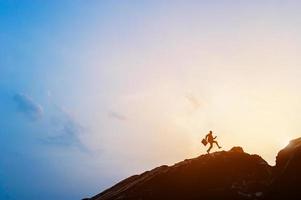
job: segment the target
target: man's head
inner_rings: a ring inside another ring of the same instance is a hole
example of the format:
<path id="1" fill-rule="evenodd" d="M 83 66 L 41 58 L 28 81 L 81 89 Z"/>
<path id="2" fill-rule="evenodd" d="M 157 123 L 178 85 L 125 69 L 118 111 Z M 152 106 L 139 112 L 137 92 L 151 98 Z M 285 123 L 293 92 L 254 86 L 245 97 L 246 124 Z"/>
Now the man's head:
<path id="1" fill-rule="evenodd" d="M 212 134 L 212 131 L 210 129 L 209 134 Z"/>

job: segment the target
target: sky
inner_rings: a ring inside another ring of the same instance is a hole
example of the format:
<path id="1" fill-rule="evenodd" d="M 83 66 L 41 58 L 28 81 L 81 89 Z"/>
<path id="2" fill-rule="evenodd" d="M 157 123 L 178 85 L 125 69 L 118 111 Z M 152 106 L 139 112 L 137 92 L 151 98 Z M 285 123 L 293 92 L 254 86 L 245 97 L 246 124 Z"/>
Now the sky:
<path id="1" fill-rule="evenodd" d="M 164 164 L 170 164 L 206 153 L 206 148 L 199 142 L 212 129 L 224 151 L 234 146 L 242 146 L 249 154 L 259 154 L 273 166 L 277 152 L 287 144 L 289 140 L 300 136 L 301 103 L 301 56 L 301 6 L 300 1 L 281 0 L 271 1 L 258 0 L 174 1 L 98 1 L 68 0 L 30 1 L 0 0 L 0 182 L 0 199 L 7 200 L 23 199 L 28 200 L 72 200 L 92 196 L 111 186 L 124 178 Z"/>

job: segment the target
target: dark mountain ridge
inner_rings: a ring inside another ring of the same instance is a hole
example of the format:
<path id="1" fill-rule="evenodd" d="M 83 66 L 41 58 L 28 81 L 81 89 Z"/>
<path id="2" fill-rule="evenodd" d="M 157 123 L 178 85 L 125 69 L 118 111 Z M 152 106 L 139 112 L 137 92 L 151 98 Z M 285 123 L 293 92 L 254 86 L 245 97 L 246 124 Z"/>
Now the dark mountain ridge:
<path id="1" fill-rule="evenodd" d="M 86 200 L 166 200 L 174 200 L 178 199 L 189 200 L 197 200 L 201 199 L 208 200 L 216 200 L 220 199 L 229 200 L 257 200 L 301 199 L 301 137 L 291 141 L 289 145 L 279 152 L 276 159 L 276 165 L 272 167 L 258 155 L 252 155 L 245 153 L 241 147 L 234 147 L 228 151 L 222 151 L 204 155 L 192 159 L 188 159 L 171 166 L 165 165 L 143 173 L 139 175 L 132 176 L 122 181 L 114 186 L 91 198 L 86 198 Z"/>

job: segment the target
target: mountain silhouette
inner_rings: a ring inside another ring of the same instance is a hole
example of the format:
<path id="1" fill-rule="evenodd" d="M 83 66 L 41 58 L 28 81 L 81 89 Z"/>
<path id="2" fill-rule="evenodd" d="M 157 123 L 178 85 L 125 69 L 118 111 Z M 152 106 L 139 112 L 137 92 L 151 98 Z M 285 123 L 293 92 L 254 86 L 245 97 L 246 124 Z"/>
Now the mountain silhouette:
<path id="1" fill-rule="evenodd" d="M 91 198 L 87 198 L 84 200 L 201 200 L 216 200 L 220 199 L 225 200 L 274 200 L 287 199 L 294 200 L 301 199 L 301 138 L 290 141 L 289 145 L 279 152 L 276 158 L 276 166 L 271 166 L 258 155 L 252 155 L 245 153 L 241 147 L 234 147 L 228 151 L 222 151 L 204 155 L 192 159 L 188 159 L 171 166 L 164 165 L 138 175 L 131 176 L 112 187 Z"/>

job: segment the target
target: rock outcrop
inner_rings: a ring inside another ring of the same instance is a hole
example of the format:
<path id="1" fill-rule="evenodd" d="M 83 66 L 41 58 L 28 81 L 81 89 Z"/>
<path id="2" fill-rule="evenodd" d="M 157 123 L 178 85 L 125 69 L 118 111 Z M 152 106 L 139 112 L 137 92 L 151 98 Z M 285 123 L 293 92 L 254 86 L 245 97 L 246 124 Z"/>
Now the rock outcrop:
<path id="1" fill-rule="evenodd" d="M 270 199 L 291 199 L 289 200 L 296 199 L 301 199 L 301 138 L 297 138 L 299 139 L 291 140 L 290 142 L 284 149 L 279 152 L 276 158 L 276 166 L 274 167 L 274 171 L 273 178 L 268 195 Z"/>

